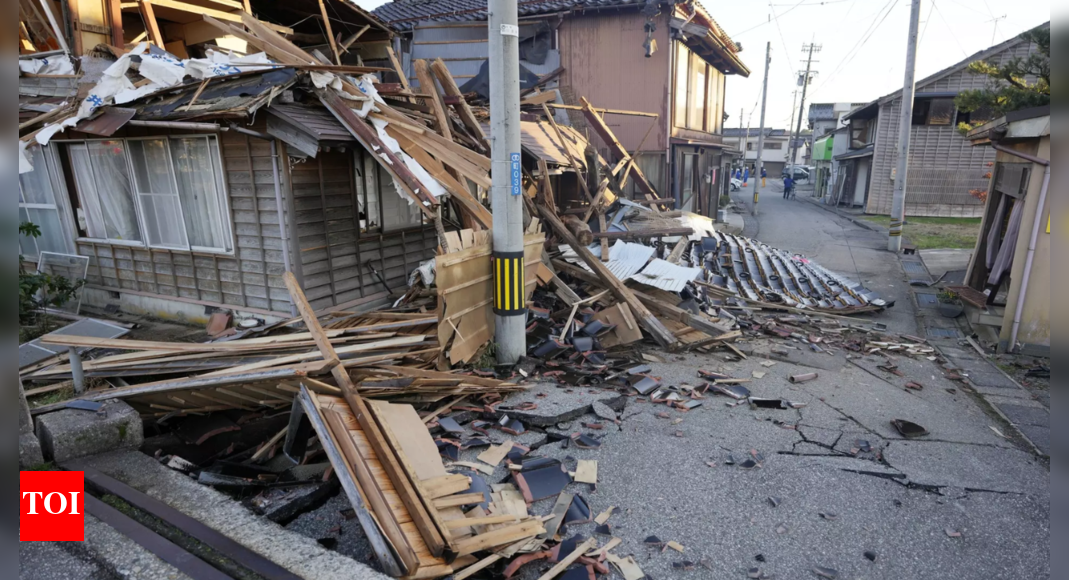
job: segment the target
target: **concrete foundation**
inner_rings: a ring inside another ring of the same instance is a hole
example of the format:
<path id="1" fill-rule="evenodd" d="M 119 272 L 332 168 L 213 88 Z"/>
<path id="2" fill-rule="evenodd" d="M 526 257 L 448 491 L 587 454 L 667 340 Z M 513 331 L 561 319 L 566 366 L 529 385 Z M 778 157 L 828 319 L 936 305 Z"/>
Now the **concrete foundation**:
<path id="1" fill-rule="evenodd" d="M 37 420 L 37 431 L 43 453 L 47 459 L 58 463 L 68 460 L 121 449 L 138 448 L 143 441 L 143 426 L 139 415 L 132 407 L 121 401 L 115 400 L 105 402 L 100 412 L 66 409 L 40 416 Z"/>
<path id="2" fill-rule="evenodd" d="M 19 465 L 20 469 L 33 467 L 42 464 L 44 461 L 39 440 L 34 433 L 32 420 L 29 410 L 23 387 L 20 380 L 19 385 Z"/>

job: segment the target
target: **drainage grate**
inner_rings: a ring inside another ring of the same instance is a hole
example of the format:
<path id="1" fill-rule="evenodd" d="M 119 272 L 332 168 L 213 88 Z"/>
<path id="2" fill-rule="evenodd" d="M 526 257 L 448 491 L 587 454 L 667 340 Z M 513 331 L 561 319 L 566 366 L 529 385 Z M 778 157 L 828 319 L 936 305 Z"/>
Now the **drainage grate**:
<path id="1" fill-rule="evenodd" d="M 957 328 L 943 328 L 927 327 L 926 330 L 928 338 L 945 338 L 950 339 L 963 337 L 962 333 Z"/>
<path id="2" fill-rule="evenodd" d="M 937 294 L 928 292 L 916 292 L 915 295 L 919 306 L 922 308 L 936 307 L 939 303 Z"/>
<path id="3" fill-rule="evenodd" d="M 932 284 L 933 282 L 922 261 L 902 260 L 901 264 L 909 279 L 910 285 L 922 285 L 927 286 Z"/>

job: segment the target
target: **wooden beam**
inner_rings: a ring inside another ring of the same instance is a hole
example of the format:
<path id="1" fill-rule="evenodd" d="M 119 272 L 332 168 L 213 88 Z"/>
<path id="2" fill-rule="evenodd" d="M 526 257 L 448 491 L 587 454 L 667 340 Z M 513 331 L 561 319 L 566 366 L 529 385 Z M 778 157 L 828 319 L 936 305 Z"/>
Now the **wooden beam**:
<path id="1" fill-rule="evenodd" d="M 639 300 L 611 271 L 584 246 L 579 243 L 559 218 L 551 212 L 540 206 L 539 209 L 545 223 L 549 224 L 556 234 L 569 244 L 572 248 L 594 272 L 601 285 L 611 290 L 617 299 L 628 304 L 638 321 L 655 340 L 664 348 L 672 350 L 678 347 L 678 340 Z"/>
<path id="2" fill-rule="evenodd" d="M 182 2 L 178 0 L 151 0 L 151 3 L 162 8 L 167 8 L 189 13 L 198 14 L 211 17 L 222 20 L 240 23 L 243 22 L 243 16 L 244 12 L 228 12 Z M 257 21 L 262 25 L 274 31 L 284 34 L 292 34 L 295 32 L 291 28 L 262 21 Z"/>
<path id="3" fill-rule="evenodd" d="M 542 108 L 554 133 L 561 148 L 569 162 L 575 171 L 582 190 L 588 202 L 593 205 L 593 197 L 586 182 L 586 177 L 583 172 L 580 165 L 574 158 L 552 114 L 544 102 Z"/>
<path id="4" fill-rule="evenodd" d="M 625 110 L 598 108 L 590 107 L 601 115 L 610 114 L 630 116 L 649 117 L 654 118 L 659 117 L 659 114 Z M 569 110 L 582 111 L 583 107 L 582 106 L 553 103 L 546 103 L 549 107 Z"/>
<path id="5" fill-rule="evenodd" d="M 390 130 L 391 126 L 387 126 L 387 133 L 397 140 L 402 149 L 417 161 L 433 177 L 440 183 L 478 224 L 488 230 L 492 229 L 492 214 L 473 197 L 468 189 L 448 173 L 440 161 L 432 157 L 422 148 L 400 132 Z"/>
<path id="6" fill-rule="evenodd" d="M 391 64 L 400 80 L 402 87 L 407 91 L 411 91 L 411 87 L 401 65 L 391 45 L 386 45 L 386 51 Z"/>
<path id="7" fill-rule="evenodd" d="M 688 236 L 694 233 L 693 228 L 681 227 L 676 228 L 656 228 L 626 231 L 620 231 L 600 232 L 594 233 L 594 238 L 599 239 L 603 238 L 610 239 L 627 239 L 650 238 L 666 236 Z"/>
<path id="8" fill-rule="evenodd" d="M 140 0 L 139 5 L 139 10 L 145 25 L 149 40 L 162 49 L 164 45 L 164 41 L 154 14 L 154 9 L 150 0 Z"/>
<path id="9" fill-rule="evenodd" d="M 444 62 L 441 58 L 437 58 L 431 65 L 432 69 L 447 95 L 459 99 L 455 107 L 463 123 L 484 148 L 489 152 L 489 143 L 478 120 L 476 119 L 472 110 L 468 104 Z"/>
<path id="10" fill-rule="evenodd" d="M 365 435 L 411 518 L 433 555 L 440 556 L 445 550 L 445 541 L 400 464 L 397 457 L 387 443 L 380 429 L 357 390 L 347 369 L 339 365 L 334 365 L 331 372 Z M 325 361 L 337 361 L 338 357 L 298 283 L 292 272 L 286 272 L 283 278 L 294 304 L 315 340 Z"/>
<path id="11" fill-rule="evenodd" d="M 340 51 L 333 34 L 332 28 L 324 0 L 318 0 L 318 3 L 325 30 L 325 33 L 335 60 L 336 64 L 341 65 Z"/>
<path id="12" fill-rule="evenodd" d="M 434 115 L 441 135 L 447 139 L 452 140 L 452 133 L 449 118 L 446 112 L 432 74 L 431 74 L 427 60 L 422 59 L 417 59 L 413 61 L 413 67 L 420 84 L 420 91 L 425 94 L 429 94 L 429 104 Z"/>

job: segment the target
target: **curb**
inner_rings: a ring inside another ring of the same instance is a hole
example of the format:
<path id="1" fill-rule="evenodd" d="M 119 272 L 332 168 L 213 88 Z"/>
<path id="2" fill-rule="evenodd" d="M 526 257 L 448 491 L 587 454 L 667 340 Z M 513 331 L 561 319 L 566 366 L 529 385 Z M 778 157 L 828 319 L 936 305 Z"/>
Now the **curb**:
<path id="1" fill-rule="evenodd" d="M 806 196 L 801 199 L 823 210 L 837 215 L 846 219 L 863 228 L 882 233 L 887 233 L 887 229 L 872 223 L 865 220 L 859 219 L 852 215 L 843 213 L 836 209 L 818 202 L 814 198 Z"/>
<path id="2" fill-rule="evenodd" d="M 1051 457 L 1039 449 L 1037 445 L 1018 428 L 1016 424 L 1011 421 L 996 404 L 988 399 L 987 395 L 976 389 L 977 385 L 972 380 L 967 377 L 963 377 L 969 386 L 971 391 L 977 396 L 996 414 L 1008 425 L 1019 438 L 1026 443 L 1032 453 L 1038 457 L 1048 459 Z M 1030 392 L 1019 384 L 1015 379 L 993 364 L 985 355 L 982 359 L 988 366 L 1004 376 L 1020 390 L 1026 393 Z M 951 359 L 944 354 L 938 345 L 929 342 L 928 345 L 936 350 L 943 359 L 950 361 Z"/>

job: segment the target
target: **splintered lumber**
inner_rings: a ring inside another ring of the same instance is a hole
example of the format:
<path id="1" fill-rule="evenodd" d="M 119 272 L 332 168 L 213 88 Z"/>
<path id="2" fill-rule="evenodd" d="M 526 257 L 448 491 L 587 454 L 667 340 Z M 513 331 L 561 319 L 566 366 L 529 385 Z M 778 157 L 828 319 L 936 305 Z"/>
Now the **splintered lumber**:
<path id="1" fill-rule="evenodd" d="M 441 476 L 421 481 L 421 485 L 426 491 L 429 498 L 435 499 L 453 495 L 457 493 L 465 491 L 471 487 L 471 477 L 460 474 L 449 474 L 451 475 Z"/>
<path id="2" fill-rule="evenodd" d="M 568 229 L 575 237 L 580 245 L 587 246 L 593 242 L 594 237 L 589 225 L 573 215 L 567 215 L 562 219 Z"/>
<path id="3" fill-rule="evenodd" d="M 415 59 L 412 64 L 420 84 L 420 89 L 423 94 L 429 95 L 429 99 L 425 99 L 429 104 L 436 119 L 436 123 L 442 136 L 448 139 L 452 140 L 452 133 L 449 118 L 427 61 L 423 59 Z"/>
<path id="4" fill-rule="evenodd" d="M 453 580 L 464 580 L 478 572 L 490 566 L 503 558 L 504 556 L 497 554 L 491 554 L 491 555 L 465 568 L 453 575 Z"/>
<path id="5" fill-rule="evenodd" d="M 560 145 L 560 149 L 564 152 L 567 159 L 577 175 L 579 183 L 586 199 L 593 205 L 593 196 L 589 190 L 586 180 L 579 164 L 573 157 L 569 148 L 552 114 L 543 102 L 542 108 Z"/>
<path id="6" fill-rule="evenodd" d="M 471 109 L 444 62 L 441 58 L 437 58 L 430 66 L 447 96 L 458 98 L 458 102 L 454 106 L 465 126 L 477 140 L 480 147 L 484 147 L 488 151 L 489 145 L 480 123 L 475 117 Z"/>
<path id="7" fill-rule="evenodd" d="M 418 558 L 409 544 L 392 513 L 382 492 L 367 466 L 367 458 L 361 456 L 359 449 L 349 436 L 348 432 L 337 412 L 331 409 L 323 409 L 321 412 L 350 468 L 354 473 L 364 497 L 367 501 L 383 533 L 390 541 L 397 555 L 410 575 L 420 568 Z"/>
<path id="8" fill-rule="evenodd" d="M 451 529 L 456 529 L 473 526 L 509 523 L 517 522 L 519 518 L 514 515 L 507 514 L 502 515 L 475 517 L 463 518 L 447 521 L 445 526 Z"/>
<path id="9" fill-rule="evenodd" d="M 527 538 L 532 538 L 545 531 L 541 522 L 537 520 L 531 520 L 491 531 L 458 541 L 456 547 L 457 556 L 462 556 L 489 549 L 494 547 L 512 543 Z"/>
<path id="10" fill-rule="evenodd" d="M 370 412 L 347 371 L 343 366 L 333 366 L 331 372 L 364 433 L 415 524 L 432 554 L 439 557 L 445 550 L 445 541 L 400 464 L 397 457 L 386 442 L 378 426 L 372 418 Z M 291 272 L 286 272 L 283 278 L 294 304 L 312 335 L 325 360 L 338 360 L 337 356 L 297 281 Z"/>
<path id="11" fill-rule="evenodd" d="M 347 496 L 384 572 L 395 577 L 403 575 L 405 571 L 393 556 L 393 553 L 366 505 L 363 493 L 358 486 L 352 467 L 347 463 L 330 428 L 326 423 L 321 413 L 317 395 L 311 392 L 306 388 L 302 388 L 298 396 L 300 405 L 320 440 L 325 453 L 331 464 L 337 466 L 336 471 L 342 487 Z"/>
<path id="12" fill-rule="evenodd" d="M 694 232 L 693 228 L 683 227 L 669 227 L 665 228 L 658 228 L 640 229 L 628 231 L 620 231 L 598 232 L 593 234 L 594 238 L 599 239 L 626 239 L 649 238 L 667 236 L 691 236 Z M 641 200 L 635 202 L 640 204 Z"/>
<path id="13" fill-rule="evenodd" d="M 540 205 L 539 209 L 545 223 L 549 224 L 558 235 L 567 242 L 578 255 L 583 259 L 596 275 L 596 283 L 611 290 L 617 299 L 628 304 L 634 316 L 659 345 L 669 350 L 675 349 L 678 345 L 678 340 L 643 304 L 630 289 L 625 286 L 610 270 L 583 245 L 579 243 L 559 218 Z M 564 262 L 554 261 L 555 264 Z"/>
<path id="14" fill-rule="evenodd" d="M 614 134 L 599 113 L 595 111 L 585 97 L 581 97 L 582 109 L 585 117 L 590 125 L 609 147 L 612 152 L 620 159 L 630 158 L 630 154 L 616 138 Z M 632 163 L 627 165 L 629 171 L 625 175 L 632 175 L 640 191 L 649 196 L 657 197 L 657 192 L 637 165 Z"/>
<path id="15" fill-rule="evenodd" d="M 559 575 L 573 563 L 588 551 L 597 546 L 597 540 L 594 538 L 590 538 L 575 548 L 573 552 L 562 558 L 548 571 L 538 578 L 538 580 L 551 580 Z"/>
<path id="16" fill-rule="evenodd" d="M 465 493 L 439 498 L 432 501 L 436 509 L 440 509 L 450 507 L 457 507 L 485 502 L 485 495 L 482 493 Z"/>

